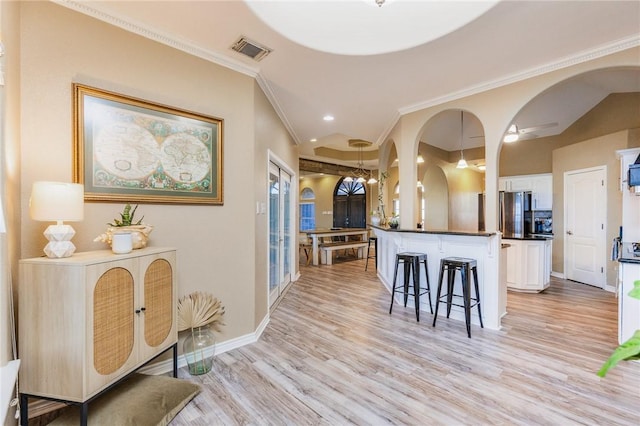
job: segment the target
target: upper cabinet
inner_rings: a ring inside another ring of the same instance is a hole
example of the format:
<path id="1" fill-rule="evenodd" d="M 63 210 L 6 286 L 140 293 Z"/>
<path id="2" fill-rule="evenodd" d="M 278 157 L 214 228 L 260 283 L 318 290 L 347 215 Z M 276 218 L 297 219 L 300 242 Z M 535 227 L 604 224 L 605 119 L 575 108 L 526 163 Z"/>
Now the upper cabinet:
<path id="1" fill-rule="evenodd" d="M 503 177 L 499 178 L 499 190 L 512 192 L 517 191 L 532 191 L 532 210 L 552 210 L 553 195 L 552 176 L 551 172 L 545 174 L 541 174 L 517 176 Z"/>

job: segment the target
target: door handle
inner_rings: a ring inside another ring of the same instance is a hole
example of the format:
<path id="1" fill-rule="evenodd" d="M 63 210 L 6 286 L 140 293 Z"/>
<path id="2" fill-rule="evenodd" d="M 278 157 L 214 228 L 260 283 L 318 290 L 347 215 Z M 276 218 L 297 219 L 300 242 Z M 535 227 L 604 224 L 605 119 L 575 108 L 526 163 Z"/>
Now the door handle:
<path id="1" fill-rule="evenodd" d="M 567 231 L 565 232 L 569 235 L 573 235 L 572 231 Z"/>

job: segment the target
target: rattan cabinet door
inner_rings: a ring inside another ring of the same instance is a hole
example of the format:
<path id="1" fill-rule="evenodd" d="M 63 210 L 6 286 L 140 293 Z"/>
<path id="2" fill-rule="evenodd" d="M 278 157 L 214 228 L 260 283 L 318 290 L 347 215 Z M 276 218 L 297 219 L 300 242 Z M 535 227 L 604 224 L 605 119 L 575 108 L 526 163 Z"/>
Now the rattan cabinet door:
<path id="1" fill-rule="evenodd" d="M 120 261 L 92 265 L 87 268 L 88 283 L 94 282 L 93 288 L 90 292 L 89 315 L 90 319 L 87 331 L 91 336 L 87 339 L 90 344 L 88 348 L 88 386 L 87 393 L 91 394 L 108 384 L 115 378 L 125 373 L 135 366 L 138 359 L 136 348 L 136 335 L 137 331 L 135 310 L 138 303 L 136 299 L 137 289 L 136 277 L 138 273 L 137 263 L 136 259 L 128 259 Z"/>
<path id="2" fill-rule="evenodd" d="M 140 296 L 144 309 L 141 318 L 141 324 L 139 348 L 141 358 L 147 358 L 159 353 L 177 341 L 176 316 L 176 306 L 175 299 L 176 293 L 175 278 L 175 252 L 167 252 L 140 259 L 141 288 L 142 292 Z"/>

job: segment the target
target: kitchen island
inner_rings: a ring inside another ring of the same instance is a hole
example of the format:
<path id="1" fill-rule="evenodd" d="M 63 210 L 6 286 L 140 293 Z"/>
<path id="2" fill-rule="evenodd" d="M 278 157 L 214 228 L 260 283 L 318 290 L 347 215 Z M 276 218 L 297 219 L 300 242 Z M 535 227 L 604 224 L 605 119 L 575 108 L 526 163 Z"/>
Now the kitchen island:
<path id="1" fill-rule="evenodd" d="M 507 286 L 509 290 L 525 292 L 540 292 L 549 287 L 551 274 L 552 244 L 552 237 L 532 236 L 518 238 L 509 238 L 503 237 L 503 241 L 511 245 L 507 250 L 509 260 L 507 264 Z"/>
<path id="2" fill-rule="evenodd" d="M 455 256 L 477 259 L 477 264 L 480 296 L 484 327 L 496 330 L 501 328 L 501 318 L 506 312 L 506 283 L 500 280 L 500 264 L 501 244 L 500 234 L 489 232 L 468 232 L 395 229 L 371 226 L 378 240 L 378 276 L 390 293 L 393 283 L 396 254 L 402 252 L 416 252 L 428 254 L 428 274 L 431 287 L 431 299 L 435 306 L 440 264 L 442 258 Z M 452 306 L 450 318 L 464 322 L 464 310 L 460 307 Z M 426 294 L 420 302 L 421 310 L 430 313 Z M 462 294 L 460 287 L 460 274 L 456 274 L 454 294 Z M 477 310 L 473 308 L 471 318 L 472 324 L 479 325 Z M 424 273 L 420 272 L 421 286 L 426 287 Z M 446 317 L 446 309 L 439 309 L 439 316 Z M 398 280 L 402 280 L 403 269 L 399 267 Z M 413 306 L 412 297 L 406 306 Z"/>

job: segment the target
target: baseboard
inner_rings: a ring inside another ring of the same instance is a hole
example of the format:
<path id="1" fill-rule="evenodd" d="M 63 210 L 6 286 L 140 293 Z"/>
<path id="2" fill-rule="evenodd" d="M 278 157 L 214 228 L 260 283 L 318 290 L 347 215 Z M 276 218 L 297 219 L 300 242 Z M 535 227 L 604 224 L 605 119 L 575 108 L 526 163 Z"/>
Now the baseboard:
<path id="1" fill-rule="evenodd" d="M 563 273 L 552 271 L 551 274 L 553 277 L 561 279 L 565 279 L 565 277 L 564 273 Z"/>
<path id="2" fill-rule="evenodd" d="M 227 352 L 258 341 L 269 322 L 269 317 L 267 314 L 263 319 L 257 328 L 255 332 L 247 334 L 243 336 L 223 342 L 211 347 L 205 348 L 204 353 L 206 357 L 217 355 Z M 173 359 L 169 359 L 150 364 L 139 369 L 140 373 L 155 375 L 165 374 L 172 371 L 173 367 Z M 178 357 L 178 368 L 187 366 L 187 361 L 183 354 Z"/>

